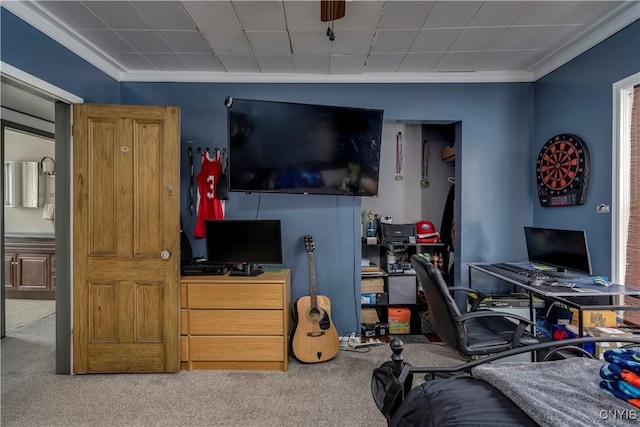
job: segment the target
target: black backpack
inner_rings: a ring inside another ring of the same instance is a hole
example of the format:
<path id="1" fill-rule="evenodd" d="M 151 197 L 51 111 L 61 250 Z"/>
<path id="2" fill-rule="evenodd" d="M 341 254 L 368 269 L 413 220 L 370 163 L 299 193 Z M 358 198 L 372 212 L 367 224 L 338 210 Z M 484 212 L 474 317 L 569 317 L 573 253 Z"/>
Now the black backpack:
<path id="1" fill-rule="evenodd" d="M 405 394 L 411 389 L 413 378 L 413 374 L 410 372 L 411 368 L 410 364 L 404 363 L 403 368 L 399 377 L 395 376 L 393 367 L 395 362 L 391 361 L 387 361 L 377 368 L 374 369 L 371 382 L 371 389 L 374 400 L 378 408 L 388 421 L 390 420 L 404 399 Z"/>

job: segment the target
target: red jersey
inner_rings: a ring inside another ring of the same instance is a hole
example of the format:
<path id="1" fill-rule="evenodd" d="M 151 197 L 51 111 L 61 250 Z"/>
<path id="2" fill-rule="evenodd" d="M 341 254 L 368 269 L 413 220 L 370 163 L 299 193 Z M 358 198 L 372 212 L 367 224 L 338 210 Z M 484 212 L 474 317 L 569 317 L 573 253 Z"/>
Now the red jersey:
<path id="1" fill-rule="evenodd" d="M 224 208 L 222 202 L 217 196 L 215 191 L 217 182 L 222 172 L 222 164 L 220 155 L 217 150 L 215 156 L 212 160 L 205 150 L 202 154 L 202 162 L 201 169 L 197 177 L 197 215 L 194 236 L 198 238 L 205 238 L 205 220 L 224 219 Z"/>

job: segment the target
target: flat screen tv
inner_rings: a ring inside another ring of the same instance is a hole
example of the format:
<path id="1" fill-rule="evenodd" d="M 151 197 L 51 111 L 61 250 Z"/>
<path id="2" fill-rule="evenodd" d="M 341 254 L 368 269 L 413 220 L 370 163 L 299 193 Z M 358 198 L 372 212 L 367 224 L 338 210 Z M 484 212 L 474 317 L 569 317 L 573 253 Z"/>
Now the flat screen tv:
<path id="1" fill-rule="evenodd" d="M 228 98 L 227 105 L 228 109 L 229 191 L 362 196 L 377 196 L 382 132 L 383 114 L 381 110 L 281 102 Z"/>
<path id="2" fill-rule="evenodd" d="M 242 275 L 255 276 L 263 272 L 259 266 L 261 264 L 283 264 L 282 251 L 281 226 L 280 220 L 206 220 L 205 225 L 207 263 L 233 265 L 242 264 L 242 270 L 232 270 L 230 275 Z"/>
<path id="3" fill-rule="evenodd" d="M 524 227 L 525 231 L 525 238 L 529 260 L 531 263 L 554 267 L 560 274 L 553 275 L 557 277 L 568 276 L 575 276 L 576 272 L 588 275 L 592 274 L 590 255 L 588 248 L 586 236 L 586 232 L 582 230 L 572 230 L 554 229 L 535 227 Z"/>

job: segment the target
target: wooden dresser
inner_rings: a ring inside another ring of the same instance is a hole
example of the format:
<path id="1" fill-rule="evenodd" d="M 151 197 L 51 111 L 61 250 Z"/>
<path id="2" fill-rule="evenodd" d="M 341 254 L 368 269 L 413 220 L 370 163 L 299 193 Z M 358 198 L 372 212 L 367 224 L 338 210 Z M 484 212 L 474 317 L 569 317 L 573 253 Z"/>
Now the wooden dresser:
<path id="1" fill-rule="evenodd" d="M 290 288 L 290 269 L 279 269 L 267 272 L 255 277 L 244 277 L 224 275 L 212 276 L 182 276 L 181 281 L 181 368 L 188 370 L 213 369 L 256 370 L 276 370 L 287 371 L 289 352 Z"/>

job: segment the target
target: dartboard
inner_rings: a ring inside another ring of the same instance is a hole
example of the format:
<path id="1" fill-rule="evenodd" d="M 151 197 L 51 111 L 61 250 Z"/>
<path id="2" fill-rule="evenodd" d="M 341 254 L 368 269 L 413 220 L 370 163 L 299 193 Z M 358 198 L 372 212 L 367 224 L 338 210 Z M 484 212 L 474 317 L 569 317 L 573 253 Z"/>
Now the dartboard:
<path id="1" fill-rule="evenodd" d="M 544 145 L 539 153 L 536 165 L 536 173 L 539 199 L 542 206 L 559 206 L 580 205 L 584 203 L 588 186 L 589 170 L 589 154 L 588 149 L 584 143 L 578 136 L 570 134 L 559 134 L 549 139 Z"/>

